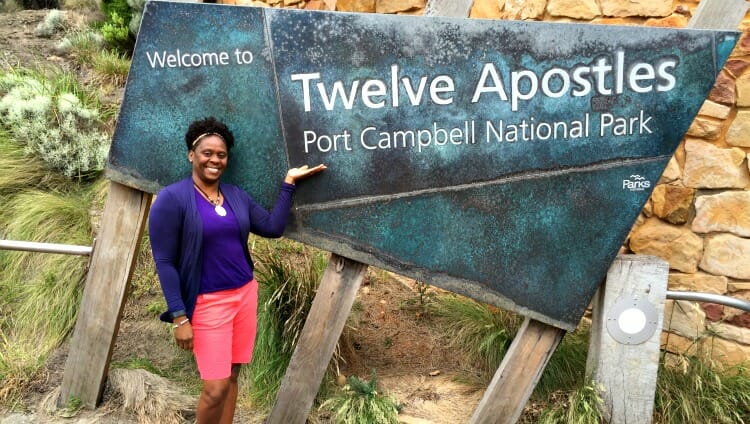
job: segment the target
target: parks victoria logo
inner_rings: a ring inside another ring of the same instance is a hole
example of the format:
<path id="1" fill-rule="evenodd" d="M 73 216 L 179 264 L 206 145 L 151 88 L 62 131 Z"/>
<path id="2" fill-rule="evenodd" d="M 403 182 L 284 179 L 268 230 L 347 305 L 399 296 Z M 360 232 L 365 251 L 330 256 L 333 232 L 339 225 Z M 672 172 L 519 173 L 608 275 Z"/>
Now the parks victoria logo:
<path id="1" fill-rule="evenodd" d="M 647 180 L 643 177 L 637 174 L 633 175 L 629 175 L 629 179 L 624 179 L 622 182 L 622 188 L 623 190 L 627 189 L 631 191 L 642 191 L 651 187 L 651 182 Z"/>

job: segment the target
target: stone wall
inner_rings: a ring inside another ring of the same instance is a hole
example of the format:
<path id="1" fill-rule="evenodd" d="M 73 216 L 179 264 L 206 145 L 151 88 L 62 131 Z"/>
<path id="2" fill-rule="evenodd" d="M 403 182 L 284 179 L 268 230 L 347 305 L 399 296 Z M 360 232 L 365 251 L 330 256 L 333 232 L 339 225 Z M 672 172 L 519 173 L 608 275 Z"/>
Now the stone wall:
<path id="1" fill-rule="evenodd" d="M 717 80 L 716 84 L 656 187 L 624 246 L 623 252 L 658 256 L 670 263 L 669 289 L 715 293 L 750 300 L 750 172 L 748 161 L 750 144 L 750 18 L 746 17 L 740 28 L 744 34 Z M 541 20 L 605 24 L 685 27 L 699 1 L 647 0 L 475 0 L 470 14 L 471 18 Z M 665 331 L 662 338 L 664 350 L 676 353 L 702 351 L 725 363 L 734 364 L 750 360 L 750 313 L 715 304 L 668 300 L 665 310 Z M 263 6 L 378 13 L 423 14 L 426 0 L 266 0 L 268 4 L 253 0 L 223 0 L 227 3 Z"/>

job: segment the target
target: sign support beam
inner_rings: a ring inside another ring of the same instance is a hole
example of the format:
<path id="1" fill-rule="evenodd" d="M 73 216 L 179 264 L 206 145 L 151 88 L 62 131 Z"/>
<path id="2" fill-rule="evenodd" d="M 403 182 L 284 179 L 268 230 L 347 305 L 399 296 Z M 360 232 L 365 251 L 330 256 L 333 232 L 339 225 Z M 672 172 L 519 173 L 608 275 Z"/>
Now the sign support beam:
<path id="1" fill-rule="evenodd" d="M 360 263 L 332 253 L 291 359 L 272 410 L 266 424 L 304 424 L 317 394 L 324 374 L 347 319 L 359 288 L 368 268 L 366 264 Z"/>
<path id="2" fill-rule="evenodd" d="M 518 332 L 471 419 L 471 424 L 511 424 L 517 422 L 528 399 L 531 395 L 547 363 L 567 331 L 540 322 L 527 317 Z"/>
<path id="3" fill-rule="evenodd" d="M 78 397 L 87 408 L 95 408 L 102 394 L 131 277 L 137 258 L 153 195 L 111 181 L 91 264 L 86 280 L 79 313 L 71 342 L 64 373 L 58 405 L 64 406 L 71 397 Z"/>

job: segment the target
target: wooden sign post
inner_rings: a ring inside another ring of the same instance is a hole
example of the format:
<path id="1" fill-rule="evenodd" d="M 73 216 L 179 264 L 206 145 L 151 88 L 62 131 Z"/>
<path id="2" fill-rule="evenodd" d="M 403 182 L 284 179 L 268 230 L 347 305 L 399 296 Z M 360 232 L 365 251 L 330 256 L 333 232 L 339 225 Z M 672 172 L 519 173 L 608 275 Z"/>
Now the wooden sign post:
<path id="1" fill-rule="evenodd" d="M 328 264 L 286 372 L 267 423 L 272 424 L 283 424 L 302 423 L 306 421 L 325 372 L 350 312 L 358 290 L 368 269 L 367 265 L 331 253 Z"/>
<path id="2" fill-rule="evenodd" d="M 58 405 L 63 406 L 73 397 L 78 398 L 87 408 L 94 408 L 100 399 L 103 390 L 128 288 L 139 250 L 151 202 L 152 195 L 111 181 L 97 239 L 91 257 L 79 313 L 72 338 L 65 368 Z"/>

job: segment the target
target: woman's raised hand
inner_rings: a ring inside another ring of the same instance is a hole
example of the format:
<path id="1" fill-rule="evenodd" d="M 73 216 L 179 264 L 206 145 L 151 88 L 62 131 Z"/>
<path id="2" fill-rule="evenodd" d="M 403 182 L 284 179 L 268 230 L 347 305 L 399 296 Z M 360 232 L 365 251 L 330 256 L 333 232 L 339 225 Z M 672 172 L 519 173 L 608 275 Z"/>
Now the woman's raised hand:
<path id="1" fill-rule="evenodd" d="M 286 183 L 293 184 L 298 180 L 303 179 L 322 171 L 328 168 L 323 164 L 321 164 L 311 168 L 307 165 L 295 168 L 289 169 L 284 180 Z"/>

